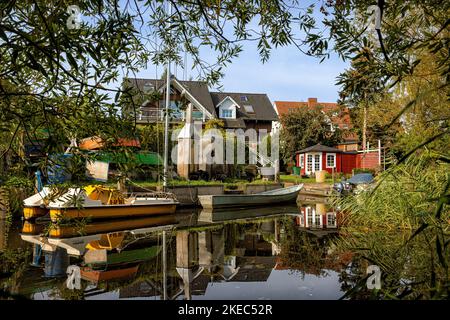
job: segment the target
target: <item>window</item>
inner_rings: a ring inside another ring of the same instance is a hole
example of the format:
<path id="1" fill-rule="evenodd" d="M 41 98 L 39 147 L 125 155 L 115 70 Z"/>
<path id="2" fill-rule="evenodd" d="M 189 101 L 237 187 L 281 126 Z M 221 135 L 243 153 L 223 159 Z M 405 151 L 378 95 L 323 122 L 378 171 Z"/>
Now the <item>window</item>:
<path id="1" fill-rule="evenodd" d="M 335 168 L 336 166 L 336 155 L 335 153 L 331 153 L 326 155 L 326 167 L 329 168 Z"/>
<path id="2" fill-rule="evenodd" d="M 241 102 L 245 102 L 248 101 L 248 97 L 246 95 L 242 95 L 241 97 L 240 95 L 240 100 Z"/>
<path id="3" fill-rule="evenodd" d="M 150 82 L 146 82 L 143 87 L 143 92 L 146 93 L 150 93 L 154 91 L 155 90 L 154 85 Z"/>
<path id="4" fill-rule="evenodd" d="M 244 108 L 247 113 L 254 113 L 254 110 L 252 105 L 244 105 Z"/>
<path id="5" fill-rule="evenodd" d="M 336 213 L 332 212 L 328 212 L 330 213 L 327 213 L 327 227 L 334 227 L 338 226 L 336 224 Z"/>
<path id="6" fill-rule="evenodd" d="M 221 117 L 224 118 L 232 118 L 233 116 L 233 111 L 231 110 L 223 109 L 221 112 Z"/>
<path id="7" fill-rule="evenodd" d="M 319 154 L 315 154 L 314 157 L 314 170 L 316 171 L 320 171 L 321 169 L 321 155 Z"/>
<path id="8" fill-rule="evenodd" d="M 200 111 L 195 111 L 197 110 L 193 111 L 192 112 L 192 118 L 197 120 L 201 119 L 199 120 L 203 119 L 203 113 Z"/>
<path id="9" fill-rule="evenodd" d="M 307 157 L 307 172 L 311 172 L 312 171 L 312 167 L 313 157 L 311 154 L 308 154 Z"/>
<path id="10" fill-rule="evenodd" d="M 300 154 L 300 159 L 299 157 L 300 161 L 300 167 L 303 168 L 304 166 L 304 154 Z"/>
<path id="11" fill-rule="evenodd" d="M 313 217 L 313 210 L 310 206 L 306 207 L 307 223 L 307 227 L 308 227 L 312 226 L 314 222 Z"/>

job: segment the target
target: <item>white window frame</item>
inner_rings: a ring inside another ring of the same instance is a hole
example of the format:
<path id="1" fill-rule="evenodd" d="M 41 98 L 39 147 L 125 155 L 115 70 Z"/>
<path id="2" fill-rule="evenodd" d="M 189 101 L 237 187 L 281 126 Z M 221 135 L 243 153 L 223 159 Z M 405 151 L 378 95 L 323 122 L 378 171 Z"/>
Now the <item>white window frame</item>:
<path id="1" fill-rule="evenodd" d="M 336 228 L 337 226 L 337 217 L 336 212 L 327 212 L 327 227 L 330 228 Z M 329 222 L 333 221 L 333 223 L 332 224 Z"/>
<path id="2" fill-rule="evenodd" d="M 221 111 L 221 116 L 220 116 L 221 118 L 230 119 L 234 118 L 233 115 L 233 110 L 231 109 L 223 109 L 219 110 Z M 224 114 L 226 113 L 224 112 L 229 113 L 229 116 Z"/>
<path id="3" fill-rule="evenodd" d="M 320 152 L 309 152 L 311 153 L 306 153 L 305 160 L 305 173 L 308 174 L 309 174 L 322 170 L 323 167 L 322 162 L 322 153 Z M 310 154 L 312 158 L 310 163 L 308 160 L 308 157 Z M 316 156 L 319 156 L 319 161 L 317 162 L 315 161 Z M 317 171 L 315 168 L 316 163 L 317 163 L 319 168 Z M 311 170 L 308 169 L 308 165 L 311 164 Z"/>
<path id="4" fill-rule="evenodd" d="M 255 112 L 253 106 L 254 105 L 246 104 L 244 105 L 243 106 L 246 113 L 254 114 Z M 253 110 L 252 111 L 248 111 L 247 108 L 248 107 L 249 107 Z"/>
<path id="5" fill-rule="evenodd" d="M 299 166 L 302 168 L 304 168 L 304 162 L 305 156 L 304 154 L 300 154 L 299 157 Z"/>
<path id="6" fill-rule="evenodd" d="M 326 168 L 336 168 L 336 153 L 326 153 Z M 328 163 L 328 158 L 329 154 L 331 156 L 333 156 L 334 161 L 333 166 L 329 166 Z"/>

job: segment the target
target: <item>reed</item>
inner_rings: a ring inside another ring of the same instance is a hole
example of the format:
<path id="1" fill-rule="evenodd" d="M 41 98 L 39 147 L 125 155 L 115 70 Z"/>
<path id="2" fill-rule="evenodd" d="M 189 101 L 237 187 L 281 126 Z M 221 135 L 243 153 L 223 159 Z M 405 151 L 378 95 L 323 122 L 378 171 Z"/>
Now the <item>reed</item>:
<path id="1" fill-rule="evenodd" d="M 429 151 L 409 157 L 405 162 L 392 167 L 377 178 L 377 185 L 372 191 L 361 193 L 357 196 L 334 200 L 346 214 L 341 232 L 342 236 L 336 240 L 336 246 L 342 252 L 351 250 L 368 263 L 378 265 L 382 271 L 383 288 L 374 296 L 386 299 L 416 299 L 420 298 L 433 299 L 449 298 L 449 264 L 450 260 L 449 247 L 450 237 L 449 230 L 450 212 L 449 207 L 450 167 L 448 161 L 442 161 L 442 156 Z M 356 297 L 365 290 L 365 282 L 361 281 L 345 297 Z M 364 281 L 364 270 L 359 270 Z"/>

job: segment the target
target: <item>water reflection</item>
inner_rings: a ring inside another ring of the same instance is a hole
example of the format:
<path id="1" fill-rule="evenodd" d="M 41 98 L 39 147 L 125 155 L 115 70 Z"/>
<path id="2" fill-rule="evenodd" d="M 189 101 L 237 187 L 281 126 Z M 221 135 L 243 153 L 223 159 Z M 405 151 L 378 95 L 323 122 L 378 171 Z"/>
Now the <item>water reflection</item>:
<path id="1" fill-rule="evenodd" d="M 22 261 L 26 265 L 14 292 L 35 299 L 143 299 L 336 299 L 343 295 L 338 274 L 349 262 L 348 257 L 335 258 L 330 240 L 337 234 L 340 214 L 324 203 L 305 201 L 304 205 L 215 212 L 201 211 L 180 211 L 175 215 L 156 217 L 98 222 L 49 228 L 46 223 L 24 223 L 22 235 L 22 247 L 27 247 L 30 256 Z M 82 290 L 70 290 L 66 288 L 65 279 L 56 277 L 64 275 L 68 264 L 80 266 Z M 51 288 L 42 279 L 42 275 L 50 277 L 47 281 L 53 281 Z"/>

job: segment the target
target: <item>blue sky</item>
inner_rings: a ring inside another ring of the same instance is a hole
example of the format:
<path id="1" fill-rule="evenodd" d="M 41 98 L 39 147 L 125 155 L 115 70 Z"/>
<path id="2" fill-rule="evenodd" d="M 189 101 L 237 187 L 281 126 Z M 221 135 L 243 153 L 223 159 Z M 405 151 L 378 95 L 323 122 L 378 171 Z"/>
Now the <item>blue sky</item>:
<path id="1" fill-rule="evenodd" d="M 244 49 L 240 56 L 236 59 L 225 70 L 225 76 L 222 80 L 223 91 L 236 92 L 266 93 L 272 101 L 280 100 L 293 101 L 306 101 L 308 97 L 317 97 L 320 102 L 335 102 L 338 98 L 339 87 L 335 85 L 336 78 L 348 65 L 335 55 L 319 64 L 319 59 L 306 56 L 294 47 L 285 47 L 274 50 L 269 61 L 263 64 L 253 43 L 244 45 Z M 155 66 L 150 65 L 147 69 L 136 74 L 137 77 L 148 78 L 154 78 L 156 74 Z M 197 75 L 196 71 L 188 68 L 187 79 L 191 76 L 195 79 Z M 183 80 L 183 70 L 177 66 L 177 77 Z M 163 68 L 158 67 L 158 78 L 161 74 Z M 213 58 L 214 52 L 208 53 Z M 172 66 L 172 74 L 175 70 Z"/>
<path id="2" fill-rule="evenodd" d="M 273 50 L 269 61 L 263 64 L 260 59 L 256 46 L 256 41 L 244 43 L 242 53 L 224 70 L 225 76 L 221 82 L 223 91 L 234 92 L 267 93 L 271 101 L 281 100 L 292 101 L 306 101 L 308 97 L 315 97 L 322 102 L 337 102 L 339 87 L 335 85 L 336 78 L 348 65 L 335 55 L 319 63 L 319 59 L 309 57 L 300 52 L 295 46 L 284 47 Z M 156 67 L 149 64 L 147 69 L 135 74 L 139 78 L 159 78 L 164 68 L 163 66 Z M 201 49 L 202 59 L 208 61 L 214 61 L 215 53 Z M 191 64 L 188 59 L 187 78 L 197 79 L 198 75 L 197 70 L 191 70 Z M 178 66 L 176 70 L 172 66 L 172 71 L 179 79 L 183 79 L 183 70 Z M 316 21 L 321 21 L 323 17 L 316 6 L 314 13 Z M 308 0 L 302 3 L 304 7 L 318 1 Z M 256 19 L 251 25 L 258 28 Z"/>

